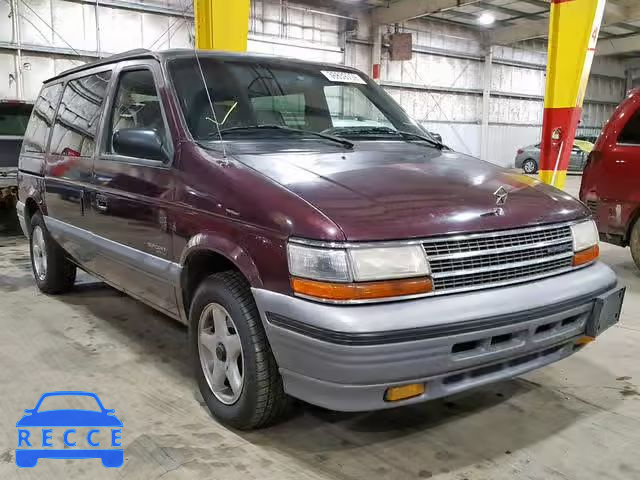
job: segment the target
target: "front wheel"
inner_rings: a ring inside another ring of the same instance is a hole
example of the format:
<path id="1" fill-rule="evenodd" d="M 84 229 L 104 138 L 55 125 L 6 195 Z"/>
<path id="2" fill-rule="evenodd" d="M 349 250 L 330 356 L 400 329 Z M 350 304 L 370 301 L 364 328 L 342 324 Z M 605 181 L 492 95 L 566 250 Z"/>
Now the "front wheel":
<path id="1" fill-rule="evenodd" d="M 236 428 L 246 430 L 264 427 L 276 422 L 289 407 L 290 401 L 284 392 L 281 378 L 267 339 L 248 283 L 238 272 L 229 271 L 210 275 L 199 287 L 194 297 L 190 310 L 189 321 L 193 368 L 200 391 L 211 413 L 220 421 Z"/>
<path id="2" fill-rule="evenodd" d="M 523 164 L 522 168 L 523 168 L 524 173 L 529 174 L 533 174 L 537 172 L 538 167 L 536 161 L 532 159 L 526 159 Z"/>
<path id="3" fill-rule="evenodd" d="M 76 275 L 76 266 L 68 260 L 64 251 L 51 236 L 46 227 L 42 215 L 38 212 L 31 218 L 30 249 L 32 269 L 37 286 L 43 293 L 52 294 L 58 294 L 67 292 L 74 286 Z"/>

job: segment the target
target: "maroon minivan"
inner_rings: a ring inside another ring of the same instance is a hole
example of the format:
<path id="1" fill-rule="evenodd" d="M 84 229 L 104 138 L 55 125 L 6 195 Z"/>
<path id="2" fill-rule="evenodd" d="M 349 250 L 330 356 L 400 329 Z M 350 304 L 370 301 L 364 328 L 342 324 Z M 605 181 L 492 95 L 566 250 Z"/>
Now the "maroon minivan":
<path id="1" fill-rule="evenodd" d="M 589 157 L 584 170 L 580 192 L 580 199 L 588 205 L 597 224 L 601 240 L 621 246 L 629 246 L 635 263 L 640 269 L 640 189 L 637 182 L 640 177 L 640 88 L 631 91 L 614 112 L 604 127 Z"/>
<path id="2" fill-rule="evenodd" d="M 77 267 L 188 325 L 193 354 L 193 371 L 207 405 L 218 419 L 237 428 L 257 428 L 275 421 L 295 397 L 333 410 L 352 411 L 379 409 L 429 400 L 520 374 L 568 356 L 618 320 L 624 292 L 611 269 L 598 261 L 598 235 L 588 209 L 562 191 L 446 148 L 406 114 L 383 89 L 353 68 L 261 56 L 184 50 L 153 53 L 141 49 L 75 68 L 45 82 L 35 105 L 20 158 L 18 207 L 23 229 L 29 239 L 35 282 L 44 293 L 64 293 L 73 287 Z"/>

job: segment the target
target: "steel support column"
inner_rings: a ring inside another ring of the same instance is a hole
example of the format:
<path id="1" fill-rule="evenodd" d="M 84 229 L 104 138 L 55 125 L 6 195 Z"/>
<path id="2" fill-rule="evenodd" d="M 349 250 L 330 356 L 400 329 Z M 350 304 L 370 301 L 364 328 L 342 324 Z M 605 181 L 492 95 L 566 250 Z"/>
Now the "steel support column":
<path id="1" fill-rule="evenodd" d="M 482 121 L 481 124 L 481 153 L 480 158 L 486 161 L 490 161 L 489 156 L 489 130 L 490 108 L 491 95 L 493 52 L 493 47 L 490 47 L 485 57 L 483 81 Z"/>
<path id="2" fill-rule="evenodd" d="M 250 0 L 194 0 L 195 22 L 195 38 L 196 48 L 200 49 L 233 51 L 240 52 L 246 51 L 249 25 Z"/>
<path id="3" fill-rule="evenodd" d="M 549 29 L 548 57 L 540 165 L 539 175 L 542 181 L 560 188 L 564 186 L 568 164 L 578 123 L 581 115 L 583 102 L 605 6 L 606 0 L 551 0 L 551 9 Z"/>

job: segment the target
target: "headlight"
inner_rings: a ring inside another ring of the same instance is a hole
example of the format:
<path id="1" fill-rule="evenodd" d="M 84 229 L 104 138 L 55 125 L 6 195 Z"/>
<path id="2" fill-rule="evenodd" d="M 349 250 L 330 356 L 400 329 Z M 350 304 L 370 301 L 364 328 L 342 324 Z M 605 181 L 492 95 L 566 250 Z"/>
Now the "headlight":
<path id="1" fill-rule="evenodd" d="M 573 262 L 573 266 L 581 266 L 595 261 L 599 255 L 599 248 L 598 244 L 599 236 L 595 222 L 589 220 L 584 222 L 578 223 L 571 226 L 574 253 Z"/>
<path id="2" fill-rule="evenodd" d="M 421 245 L 414 246 L 353 249 L 349 251 L 354 277 L 358 281 L 367 281 L 425 276 L 430 273 L 425 253 Z"/>
<path id="3" fill-rule="evenodd" d="M 597 228 L 595 224 L 592 220 L 589 220 L 584 222 L 578 223 L 571 226 L 571 229 L 573 237 L 573 246 L 574 252 L 578 252 L 598 244 L 599 237 Z"/>
<path id="4" fill-rule="evenodd" d="M 410 246 L 341 249 L 337 248 L 319 248 L 293 243 L 288 244 L 288 260 L 293 290 L 297 294 L 322 300 L 343 302 L 371 300 L 429 293 L 432 289 L 429 266 L 424 251 L 420 245 Z"/>
<path id="5" fill-rule="evenodd" d="M 289 270 L 291 275 L 319 280 L 342 282 L 347 282 L 351 281 L 351 277 L 349 267 L 347 261 L 347 254 L 346 250 L 315 248 L 293 244 L 288 244 L 288 254 Z"/>

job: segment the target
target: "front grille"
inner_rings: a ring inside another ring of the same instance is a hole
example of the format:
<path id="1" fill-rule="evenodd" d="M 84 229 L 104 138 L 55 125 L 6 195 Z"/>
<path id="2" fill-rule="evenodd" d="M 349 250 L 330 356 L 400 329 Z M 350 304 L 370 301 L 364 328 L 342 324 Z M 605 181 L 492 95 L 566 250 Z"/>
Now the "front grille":
<path id="1" fill-rule="evenodd" d="M 534 228 L 511 231 L 433 239 L 423 243 L 431 267 L 435 293 L 451 290 L 466 290 L 525 281 L 565 270 L 572 266 L 573 250 L 571 228 L 565 225 L 540 228 Z"/>
<path id="2" fill-rule="evenodd" d="M 536 259 L 544 259 L 549 257 L 549 246 L 534 248 L 510 252 L 492 254 L 488 253 L 484 255 L 465 258 L 453 259 L 445 259 L 434 261 L 431 266 L 433 273 L 447 272 L 452 271 L 474 269 L 521 262 Z M 554 247 L 554 254 L 572 252 L 572 244 L 570 239 L 568 242 L 561 243 Z"/>
<path id="3" fill-rule="evenodd" d="M 427 256 L 494 249 L 533 244 L 546 241 L 562 240 L 571 239 L 571 232 L 569 226 L 564 226 L 549 229 L 518 232 L 512 234 L 508 234 L 493 236 L 489 234 L 485 236 L 479 235 L 468 236 L 471 238 L 457 239 L 454 237 L 451 239 L 439 239 L 423 243 Z"/>

